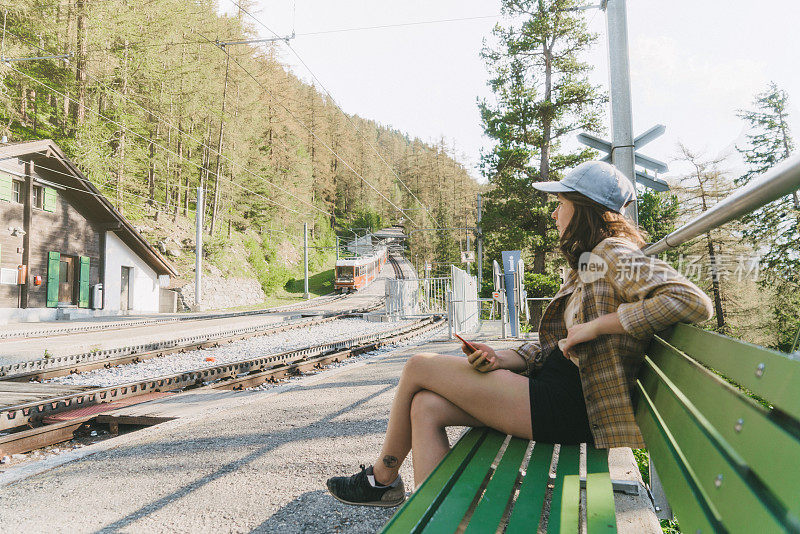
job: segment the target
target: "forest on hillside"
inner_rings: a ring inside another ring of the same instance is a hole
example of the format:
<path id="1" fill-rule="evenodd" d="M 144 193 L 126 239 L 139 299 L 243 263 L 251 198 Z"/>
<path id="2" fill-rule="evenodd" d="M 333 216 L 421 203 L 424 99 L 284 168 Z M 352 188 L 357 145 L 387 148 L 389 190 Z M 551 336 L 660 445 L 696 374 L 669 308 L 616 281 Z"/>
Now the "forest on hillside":
<path id="1" fill-rule="evenodd" d="M 228 254 L 240 248 L 268 293 L 286 281 L 296 263 L 303 222 L 309 223 L 315 268 L 331 260 L 334 233 L 353 236 L 347 229 L 375 228 L 404 220 L 407 228 L 474 226 L 474 204 L 479 185 L 456 160 L 445 142 L 427 143 L 377 122 L 342 112 L 327 92 L 305 82 L 279 61 L 278 43 L 234 43 L 257 38 L 257 23 L 248 0 L 231 16 L 220 14 L 215 0 L 17 0 L 3 6 L 5 20 L 4 57 L 17 58 L 68 55 L 64 58 L 17 61 L 1 65 L 0 129 L 10 142 L 47 138 L 54 139 L 108 198 L 155 242 L 171 237 L 175 243 L 162 245 L 183 273 L 191 277 L 192 259 L 180 254 L 174 234 L 191 236 L 197 187 L 204 188 L 206 230 L 210 237 L 207 254 L 222 271 L 236 272 Z M 416 233 L 415 244 L 420 255 L 437 249 L 444 259 L 456 260 L 458 232 Z"/>

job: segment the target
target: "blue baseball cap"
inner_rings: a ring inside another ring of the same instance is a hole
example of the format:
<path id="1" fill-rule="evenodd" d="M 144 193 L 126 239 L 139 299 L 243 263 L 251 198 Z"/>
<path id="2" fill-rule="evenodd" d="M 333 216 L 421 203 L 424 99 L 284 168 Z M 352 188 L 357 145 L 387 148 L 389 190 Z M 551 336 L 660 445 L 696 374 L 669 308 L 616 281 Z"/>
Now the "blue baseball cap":
<path id="1" fill-rule="evenodd" d="M 611 164 L 599 161 L 589 161 L 580 164 L 569 172 L 561 181 L 549 181 L 532 183 L 533 187 L 541 191 L 554 194 L 568 192 L 578 192 L 615 212 L 623 213 L 622 208 L 636 198 L 636 193 L 633 185 L 624 174 Z"/>

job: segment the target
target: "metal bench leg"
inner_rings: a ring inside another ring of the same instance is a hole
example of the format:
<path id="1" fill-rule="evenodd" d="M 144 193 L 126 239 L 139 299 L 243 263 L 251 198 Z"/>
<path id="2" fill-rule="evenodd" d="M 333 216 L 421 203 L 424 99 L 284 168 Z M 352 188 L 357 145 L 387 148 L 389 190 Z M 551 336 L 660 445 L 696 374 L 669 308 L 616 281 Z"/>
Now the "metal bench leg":
<path id="1" fill-rule="evenodd" d="M 640 491 L 640 485 L 638 482 L 629 480 L 622 480 L 612 479 L 612 487 L 614 492 L 632 495 L 638 495 Z M 581 490 L 586 488 L 586 479 L 581 476 L 580 483 Z"/>
<path id="2" fill-rule="evenodd" d="M 649 462 L 650 488 L 649 490 L 651 499 L 658 519 L 673 519 L 673 514 L 665 494 L 652 460 L 648 453 Z"/>

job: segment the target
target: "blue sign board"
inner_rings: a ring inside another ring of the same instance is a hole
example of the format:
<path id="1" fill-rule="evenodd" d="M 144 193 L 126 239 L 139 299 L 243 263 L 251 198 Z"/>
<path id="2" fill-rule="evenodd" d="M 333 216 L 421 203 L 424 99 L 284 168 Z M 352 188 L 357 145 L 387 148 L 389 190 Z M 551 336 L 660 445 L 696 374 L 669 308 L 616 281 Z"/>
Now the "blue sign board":
<path id="1" fill-rule="evenodd" d="M 517 307 L 515 291 L 515 281 L 514 279 L 521 255 L 521 251 L 502 251 L 501 255 L 505 286 L 505 291 L 511 331 L 512 337 L 519 337 L 519 315 L 517 311 Z"/>

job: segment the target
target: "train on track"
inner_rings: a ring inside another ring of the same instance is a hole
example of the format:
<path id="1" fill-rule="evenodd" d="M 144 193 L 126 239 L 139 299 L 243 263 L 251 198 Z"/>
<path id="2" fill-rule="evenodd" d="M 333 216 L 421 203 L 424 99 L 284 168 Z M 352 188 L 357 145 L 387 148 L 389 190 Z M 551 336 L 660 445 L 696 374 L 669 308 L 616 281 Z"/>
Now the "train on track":
<path id="1" fill-rule="evenodd" d="M 335 273 L 335 280 L 334 289 L 339 292 L 344 293 L 362 289 L 376 278 L 387 261 L 388 257 L 388 248 L 382 244 L 373 249 L 372 253 L 353 258 L 341 259 L 336 262 Z"/>

